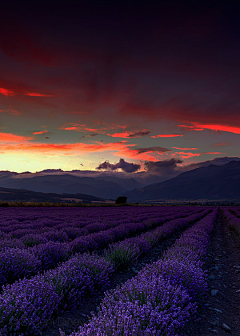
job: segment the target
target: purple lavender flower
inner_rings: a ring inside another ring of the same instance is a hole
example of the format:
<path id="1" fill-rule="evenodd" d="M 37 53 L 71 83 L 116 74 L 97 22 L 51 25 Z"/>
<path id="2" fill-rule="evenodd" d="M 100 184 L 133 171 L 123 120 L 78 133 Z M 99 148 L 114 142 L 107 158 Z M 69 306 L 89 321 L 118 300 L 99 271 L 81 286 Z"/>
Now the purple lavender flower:
<path id="1" fill-rule="evenodd" d="M 53 242 L 49 242 L 44 244 L 40 244 L 32 248 L 32 251 L 35 255 L 41 262 L 41 269 L 44 270 L 50 269 L 56 267 L 59 262 L 62 262 L 67 260 L 70 254 L 70 252 L 68 244 L 62 244 L 58 242 Z"/>
<path id="2" fill-rule="evenodd" d="M 0 279 L 1 277 L 0 287 L 6 283 L 12 283 L 20 278 L 27 277 L 37 273 L 41 266 L 41 261 L 32 253 L 24 249 L 14 248 L 6 248 L 0 252 Z"/>

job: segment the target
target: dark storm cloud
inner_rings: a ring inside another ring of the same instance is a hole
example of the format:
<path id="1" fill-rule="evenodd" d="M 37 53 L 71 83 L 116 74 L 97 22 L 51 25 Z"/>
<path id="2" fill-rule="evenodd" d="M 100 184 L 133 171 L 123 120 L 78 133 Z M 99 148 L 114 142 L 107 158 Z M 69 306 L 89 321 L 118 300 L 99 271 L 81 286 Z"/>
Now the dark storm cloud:
<path id="1" fill-rule="evenodd" d="M 153 147 L 139 148 L 134 148 L 133 150 L 137 152 L 137 154 L 140 154 L 148 152 L 159 152 L 163 153 L 165 152 L 172 151 L 171 149 L 163 148 L 165 147 L 161 147 L 155 146 L 157 147 Z"/>
<path id="2" fill-rule="evenodd" d="M 152 131 L 138 131 L 140 132 L 133 133 L 128 135 L 129 138 L 138 138 L 149 135 L 151 132 Z"/>
<path id="3" fill-rule="evenodd" d="M 137 164 L 131 163 L 126 162 L 124 159 L 120 159 L 118 163 L 114 164 L 109 163 L 109 161 L 106 161 L 100 164 L 96 169 L 100 170 L 104 169 L 107 170 L 111 170 L 113 171 L 118 169 L 122 169 L 124 172 L 129 173 L 135 172 L 140 169 L 141 166 Z"/>
<path id="4" fill-rule="evenodd" d="M 145 161 L 145 163 L 144 164 L 147 169 L 148 172 L 151 173 L 155 174 L 164 175 L 172 174 L 177 167 L 178 162 L 179 163 L 182 163 L 183 161 L 179 159 L 177 159 L 173 158 L 169 160 L 157 161 L 156 162 L 150 161 Z"/>

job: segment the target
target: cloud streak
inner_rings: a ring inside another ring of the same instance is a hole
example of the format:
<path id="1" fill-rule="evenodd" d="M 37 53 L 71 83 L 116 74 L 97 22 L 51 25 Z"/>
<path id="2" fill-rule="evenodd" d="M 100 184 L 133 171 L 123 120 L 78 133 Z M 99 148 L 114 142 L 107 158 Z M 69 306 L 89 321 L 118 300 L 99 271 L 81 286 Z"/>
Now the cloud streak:
<path id="1" fill-rule="evenodd" d="M 190 132 L 191 130 L 198 131 L 208 130 L 217 131 L 215 132 L 221 131 L 228 132 L 236 134 L 240 134 L 240 127 L 230 126 L 230 125 L 212 124 L 208 124 L 192 123 L 192 125 L 178 125 L 179 127 L 183 127 L 188 129 Z"/>
<path id="2" fill-rule="evenodd" d="M 141 131 L 133 132 L 127 131 L 119 133 L 107 134 L 108 136 L 112 137 L 129 138 L 140 138 L 148 135 L 152 132 L 150 131 L 145 130 Z"/>
<path id="3" fill-rule="evenodd" d="M 163 153 L 172 151 L 173 150 L 162 147 L 155 146 L 155 147 L 138 148 L 132 149 L 138 154 L 140 154 L 150 152 L 154 152 Z"/>
<path id="4" fill-rule="evenodd" d="M 127 136 L 129 137 L 127 138 L 141 138 L 141 137 L 149 135 L 151 132 L 152 131 L 137 131 L 139 132 L 131 133 Z"/>
<path id="5" fill-rule="evenodd" d="M 161 135 L 151 136 L 153 138 L 162 138 L 167 137 L 165 138 L 170 137 L 181 137 L 184 135 L 176 134 L 159 134 Z"/>
<path id="6" fill-rule="evenodd" d="M 43 131 L 39 131 L 33 132 L 33 135 L 39 135 L 44 134 L 49 132 L 46 130 Z"/>
<path id="7" fill-rule="evenodd" d="M 5 143 L 12 142 L 19 142 L 28 141 L 34 139 L 31 137 L 29 137 L 17 135 L 10 133 L 0 133 L 0 142 L 7 142 Z"/>
<path id="8" fill-rule="evenodd" d="M 10 96 L 14 95 L 14 92 L 5 88 L 0 88 L 0 94 L 7 96 Z"/>
<path id="9" fill-rule="evenodd" d="M 80 137 L 80 140 L 87 137 L 94 137 L 100 134 L 98 133 L 91 133 L 93 134 L 88 134 Z"/>
<path id="10" fill-rule="evenodd" d="M 230 143 L 215 143 L 214 145 L 215 147 L 224 146 L 229 146 L 232 144 Z"/>

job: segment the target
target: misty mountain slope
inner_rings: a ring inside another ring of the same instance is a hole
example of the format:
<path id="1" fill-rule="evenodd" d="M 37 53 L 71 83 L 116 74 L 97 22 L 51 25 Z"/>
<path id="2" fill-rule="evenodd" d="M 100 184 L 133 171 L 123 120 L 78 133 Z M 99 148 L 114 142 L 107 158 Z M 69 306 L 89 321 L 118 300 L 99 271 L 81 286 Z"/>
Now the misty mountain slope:
<path id="1" fill-rule="evenodd" d="M 116 183 L 123 188 L 129 191 L 139 188 L 143 187 L 144 185 L 144 184 L 137 181 L 133 178 L 120 178 L 112 176 L 106 176 L 102 177 L 96 177 L 95 180 L 101 180 L 103 181 Z"/>
<path id="2" fill-rule="evenodd" d="M 156 200 L 188 200 L 207 199 L 211 200 L 220 199 L 225 199 L 229 200 L 240 199 L 240 161 L 233 161 L 223 166 L 215 166 L 211 165 L 207 167 L 198 168 L 191 171 L 183 173 L 172 179 L 161 183 L 155 184 L 139 189 L 132 191 L 127 194 L 129 202 L 137 201 Z"/>
<path id="3" fill-rule="evenodd" d="M 60 175 L 50 175 L 36 176 L 29 178 L 11 178 L 7 180 L 6 179 L 2 180 L 0 178 L 0 185 L 1 187 L 17 189 L 25 189 L 37 192 L 52 193 L 81 193 L 103 198 L 116 198 L 120 195 L 125 194 L 127 190 L 116 183 L 102 179 L 97 179 L 89 177 L 78 177 L 73 175 L 67 174 Z"/>
<path id="4" fill-rule="evenodd" d="M 105 202 L 105 200 L 101 198 L 96 197 L 89 195 L 83 194 L 77 193 L 79 194 L 66 194 L 46 193 L 36 192 L 23 189 L 16 189 L 4 188 L 0 187 L 0 200 L 3 201 L 9 201 L 32 202 L 50 202 L 54 203 L 59 202 L 59 203 L 71 201 L 72 200 L 78 202 L 86 203 Z"/>

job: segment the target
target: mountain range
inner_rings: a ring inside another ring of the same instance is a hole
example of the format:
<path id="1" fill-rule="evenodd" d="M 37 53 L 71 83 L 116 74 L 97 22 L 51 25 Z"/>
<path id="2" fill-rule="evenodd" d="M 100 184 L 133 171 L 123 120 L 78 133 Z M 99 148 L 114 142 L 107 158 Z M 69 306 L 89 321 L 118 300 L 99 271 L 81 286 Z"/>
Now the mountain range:
<path id="1" fill-rule="evenodd" d="M 143 188 L 137 189 L 130 192 L 126 195 L 129 202 L 135 202 L 170 201 L 185 201 L 200 200 L 204 201 L 213 200 L 231 200 L 240 201 L 240 161 L 232 161 L 222 166 L 210 165 L 206 167 L 197 168 L 191 171 L 185 172 L 172 179 L 163 182 L 150 185 Z"/>
<path id="2" fill-rule="evenodd" d="M 35 174 L 31 173 L 23 175 L 14 172 L 2 171 L 0 174 L 0 187 L 18 189 L 25 189 L 37 192 L 48 193 L 63 193 L 74 194 L 78 193 L 90 195 L 106 199 L 115 199 L 120 195 L 126 193 L 127 191 L 142 187 L 144 185 L 131 178 L 125 179 L 111 176 L 99 177 L 83 177 L 63 172 L 61 174 L 47 171 L 42 174 Z"/>
<path id="3" fill-rule="evenodd" d="M 60 169 L 48 169 L 34 173 L 28 172 L 19 173 L 7 171 L 0 171 L 0 199 L 8 201 L 39 201 L 60 202 L 70 200 L 81 200 L 86 203 L 97 202 L 113 201 L 120 196 L 127 196 L 129 204 L 133 202 L 146 203 L 172 201 L 223 200 L 231 200 L 240 201 L 240 158 L 231 158 L 225 157 L 181 167 L 171 168 L 167 171 L 164 167 L 165 175 L 160 171 L 155 176 L 147 172 L 124 174 L 117 172 L 103 172 L 72 170 L 73 171 L 64 171 Z M 158 181 L 158 183 L 148 183 L 151 181 Z"/>
<path id="4" fill-rule="evenodd" d="M 104 199 L 88 195 L 78 193 L 76 194 L 67 194 L 47 193 L 35 192 L 23 189 L 14 189 L 4 188 L 0 187 L 0 200 L 4 202 L 38 202 L 61 203 L 65 203 L 78 202 L 88 204 L 103 203 L 107 202 Z"/>

